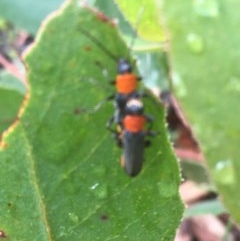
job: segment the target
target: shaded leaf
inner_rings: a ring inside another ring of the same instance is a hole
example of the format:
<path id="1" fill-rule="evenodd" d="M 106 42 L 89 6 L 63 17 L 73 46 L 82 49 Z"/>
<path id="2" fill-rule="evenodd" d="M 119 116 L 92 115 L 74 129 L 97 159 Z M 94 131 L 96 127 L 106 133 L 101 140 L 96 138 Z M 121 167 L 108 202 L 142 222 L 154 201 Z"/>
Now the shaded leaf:
<path id="1" fill-rule="evenodd" d="M 21 81 L 12 75 L 5 71 L 1 71 L 0 76 L 0 89 L 13 90 L 17 91 L 18 92 L 23 95 L 26 94 L 26 88 Z"/>
<path id="2" fill-rule="evenodd" d="M 144 12 L 138 2 L 132 3 L 131 10 L 130 14 L 125 8 L 126 6 L 125 4 L 121 12 L 117 4 L 113 1 L 96 0 L 93 5 L 95 6 L 107 16 L 113 19 L 118 24 L 119 28 L 131 51 L 138 52 L 146 52 L 149 54 L 150 51 L 158 52 L 160 49 L 162 52 L 165 47 L 165 42 L 163 42 L 163 34 L 162 30 L 159 31 L 160 27 L 158 22 L 156 22 L 157 16 L 153 15 L 154 16 L 146 16 L 148 12 L 152 12 L 155 5 L 153 2 L 147 3 L 149 4 L 144 3 Z M 146 18 L 148 18 L 148 22 L 151 22 L 158 25 L 158 32 L 154 31 L 154 29 L 148 30 L 147 38 L 144 38 L 146 33 L 146 29 L 142 29 L 143 27 L 141 23 L 146 23 Z M 122 2 L 119 2 L 120 6 L 121 6 Z M 153 42 L 157 39 L 158 42 Z M 139 34 L 139 29 L 140 31 L 140 37 Z"/>
<path id="3" fill-rule="evenodd" d="M 166 91 L 170 89 L 168 78 L 168 73 L 167 58 L 166 53 L 157 50 L 153 52 L 135 53 L 138 59 L 138 64 L 140 73 L 143 78 L 144 85 L 151 89 L 161 89 L 162 91 Z"/>
<path id="4" fill-rule="evenodd" d="M 207 171 L 205 166 L 200 163 L 192 161 L 181 161 L 181 166 L 184 177 L 198 183 L 210 183 L 210 182 Z"/>
<path id="5" fill-rule="evenodd" d="M 0 3 L 0 15 L 5 18 L 9 21 L 13 23 L 17 26 L 26 30 L 35 35 L 37 31 L 40 26 L 41 21 L 52 11 L 56 9 L 63 1 L 64 0 L 50 0 L 52 1 L 44 0 L 37 0 L 33 1 L 29 0 L 20 1 L 8 0 L 1 0 Z"/>
<path id="6" fill-rule="evenodd" d="M 116 0 L 119 6 L 122 10 L 124 14 L 134 27 L 137 27 L 137 30 L 140 35 L 141 36 L 145 39 L 151 41 L 163 41 L 165 38 L 163 30 L 161 26 L 160 25 L 160 18 L 159 9 L 160 7 L 157 1 L 150 1 L 146 0 L 132 1 L 131 2 L 124 0 Z"/>
<path id="7" fill-rule="evenodd" d="M 220 215 L 227 212 L 220 201 L 221 200 L 216 199 L 214 200 L 203 201 L 192 205 L 185 210 L 184 214 L 184 218 L 187 218 L 199 215 L 213 214 L 214 215 Z"/>
<path id="8" fill-rule="evenodd" d="M 236 113 L 240 112 L 239 102 L 240 92 L 240 70 L 238 66 L 238 61 L 240 57 L 239 46 L 240 36 L 236 31 L 240 18 L 238 11 L 238 1 L 234 0 L 230 3 L 226 0 L 218 1 L 182 1 L 181 4 L 176 5 L 175 1 L 163 1 L 163 11 L 167 25 L 168 30 L 172 38 L 171 43 L 172 47 L 171 51 L 173 80 L 176 92 L 187 118 L 192 124 L 195 133 L 198 137 L 202 148 L 206 157 L 211 176 L 222 198 L 224 204 L 236 220 L 240 223 L 240 216 L 239 201 L 240 195 L 239 191 L 240 179 L 237 174 L 240 170 L 239 157 L 240 129 L 240 124 Z"/>

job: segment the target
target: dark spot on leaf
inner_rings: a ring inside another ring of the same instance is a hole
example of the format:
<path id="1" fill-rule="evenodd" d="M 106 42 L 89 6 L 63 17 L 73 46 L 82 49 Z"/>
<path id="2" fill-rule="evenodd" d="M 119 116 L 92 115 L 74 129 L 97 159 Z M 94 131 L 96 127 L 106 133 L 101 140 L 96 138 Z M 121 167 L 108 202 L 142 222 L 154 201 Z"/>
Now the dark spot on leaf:
<path id="1" fill-rule="evenodd" d="M 90 46 L 85 46 L 83 47 L 85 51 L 91 51 L 92 49 L 92 47 Z"/>
<path id="2" fill-rule="evenodd" d="M 100 218 L 102 221 L 107 221 L 109 219 L 108 215 L 104 214 L 102 214 Z"/>
<path id="3" fill-rule="evenodd" d="M 76 115 L 81 113 L 81 108 L 75 108 L 73 111 L 74 114 Z"/>
<path id="4" fill-rule="evenodd" d="M 115 26 L 115 23 L 103 13 L 99 11 L 88 6 L 84 6 L 87 8 L 91 10 L 100 21 L 109 23 L 111 26 Z"/>
<path id="5" fill-rule="evenodd" d="M 103 64 L 99 61 L 95 61 L 95 65 L 98 67 L 103 68 Z"/>
<path id="6" fill-rule="evenodd" d="M 7 205 L 9 206 L 7 207 L 12 207 L 12 203 L 9 202 Z"/>
<path id="7" fill-rule="evenodd" d="M 0 230 L 0 238 L 6 238 L 7 237 L 5 233 L 3 232 L 5 231 Z"/>
<path id="8" fill-rule="evenodd" d="M 83 108 L 76 108 L 73 110 L 73 114 L 77 115 L 80 114 L 84 113 L 86 110 Z"/>
<path id="9" fill-rule="evenodd" d="M 103 13 L 99 11 L 94 11 L 95 15 L 96 15 L 97 19 L 105 23 L 107 23 L 114 27 L 115 27 L 115 24 L 113 20 L 108 17 Z"/>

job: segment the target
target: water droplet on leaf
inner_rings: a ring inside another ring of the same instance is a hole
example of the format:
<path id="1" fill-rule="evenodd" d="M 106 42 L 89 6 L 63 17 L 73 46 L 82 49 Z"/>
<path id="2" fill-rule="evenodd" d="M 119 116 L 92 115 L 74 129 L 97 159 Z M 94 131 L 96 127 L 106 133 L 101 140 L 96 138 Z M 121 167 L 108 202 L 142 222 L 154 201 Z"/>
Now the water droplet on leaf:
<path id="1" fill-rule="evenodd" d="M 234 168 L 232 160 L 228 159 L 227 160 L 223 160 L 216 163 L 214 171 L 214 176 L 217 182 L 223 185 L 230 185 L 235 183 L 235 175 Z"/>
<path id="2" fill-rule="evenodd" d="M 175 73 L 173 73 L 172 76 L 172 80 L 175 87 L 175 89 L 177 93 L 178 97 L 185 97 L 187 94 L 187 90 L 179 74 Z"/>
<path id="3" fill-rule="evenodd" d="M 68 213 L 69 218 L 74 222 L 76 223 L 79 222 L 79 218 L 76 214 L 72 213 Z"/>
<path id="4" fill-rule="evenodd" d="M 239 79 L 236 77 L 231 77 L 226 86 L 226 90 L 229 92 L 240 92 L 240 79 Z"/>
<path id="5" fill-rule="evenodd" d="M 98 198 L 99 199 L 103 199 L 107 198 L 108 194 L 108 192 L 107 185 L 102 184 L 100 185 L 99 183 L 95 183 L 95 184 L 90 187 L 90 188 L 93 192 L 94 196 Z"/>
<path id="6" fill-rule="evenodd" d="M 93 190 L 97 189 L 95 188 L 100 184 L 98 183 L 94 183 L 96 184 L 92 185 L 90 189 Z"/>
<path id="7" fill-rule="evenodd" d="M 194 9 L 197 14 L 204 17 L 217 17 L 219 14 L 219 6 L 217 0 L 195 0 L 194 3 Z"/>
<path id="8" fill-rule="evenodd" d="M 199 54 L 203 52 L 204 50 L 204 43 L 203 39 L 200 35 L 193 33 L 189 33 L 187 36 L 187 43 L 189 48 L 191 52 L 195 54 Z"/>

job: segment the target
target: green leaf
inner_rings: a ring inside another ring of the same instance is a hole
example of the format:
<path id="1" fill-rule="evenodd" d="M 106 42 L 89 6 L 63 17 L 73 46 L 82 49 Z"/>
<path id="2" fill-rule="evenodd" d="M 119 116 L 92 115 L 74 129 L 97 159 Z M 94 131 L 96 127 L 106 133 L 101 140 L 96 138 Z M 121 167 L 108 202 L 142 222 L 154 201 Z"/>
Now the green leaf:
<path id="1" fill-rule="evenodd" d="M 0 15 L 8 20 L 21 28 L 25 29 L 31 33 L 35 35 L 42 21 L 47 15 L 48 14 L 54 10 L 64 1 L 62 0 L 50 0 L 52 1 L 44 0 L 37 0 L 33 1 L 29 0 L 16 1 L 12 0 L 1 0 L 0 3 Z"/>
<path id="2" fill-rule="evenodd" d="M 119 24 L 119 29 L 126 35 L 133 36 L 134 32 L 133 28 L 123 15 L 123 14 L 118 7 L 116 3 L 112 0 L 107 1 L 103 0 L 97 0 L 94 2 L 94 6 L 110 18 L 114 20 L 117 20 L 118 26 Z"/>
<path id="3" fill-rule="evenodd" d="M 187 218 L 199 215 L 210 214 L 216 215 L 220 215 L 227 212 L 225 208 L 224 208 L 222 204 L 218 199 L 214 199 L 214 200 L 203 201 L 192 205 L 185 210 L 184 214 L 184 218 Z"/>
<path id="4" fill-rule="evenodd" d="M 159 9 L 160 7 L 157 1 L 141 0 L 137 1 L 117 0 L 116 1 L 121 9 L 123 10 L 124 14 L 134 27 L 137 27 L 137 30 L 140 35 L 141 36 L 145 39 L 151 41 L 162 41 L 165 39 L 165 35 L 163 31 L 163 29 L 160 25 L 160 18 Z M 139 19 L 139 24 L 138 22 Z"/>
<path id="5" fill-rule="evenodd" d="M 105 130 L 105 123 L 114 112 L 112 104 L 106 104 L 98 111 L 90 113 L 83 110 L 93 107 L 115 90 L 108 85 L 104 72 L 108 73 L 109 81 L 116 75 L 116 62 L 109 58 L 96 42 L 92 41 L 81 32 L 80 28 L 88 31 L 118 56 L 126 56 L 127 48 L 112 25 L 104 21 L 97 15 L 79 5 L 79 1 L 69 1 L 65 8 L 47 23 L 37 37 L 36 43 L 26 57 L 27 64 L 29 71 L 28 77 L 30 85 L 30 98 L 23 112 L 17 125 L 3 140 L 7 147 L 0 152 L 1 167 L 0 172 L 0 185 L 5 187 L 0 190 L 0 218 L 1 228 L 11 240 L 77 240 L 160 240 L 169 241 L 173 239 L 183 211 L 183 205 L 180 199 L 178 191 L 180 180 L 178 165 L 166 133 L 164 108 L 152 98 L 145 98 L 145 110 L 155 116 L 154 130 L 158 130 L 162 133 L 152 140 L 152 146 L 146 149 L 144 166 L 140 174 L 134 178 L 127 176 L 120 166 L 119 162 L 121 151 L 115 144 L 110 134 Z M 96 61 L 101 63 L 102 68 L 96 65 Z"/>
<path id="6" fill-rule="evenodd" d="M 0 87 L 0 114 L 0 134 L 4 131 L 16 120 L 18 111 L 23 100 L 23 95 L 18 93 L 18 92 L 6 89 L 1 89 Z"/>
<path id="7" fill-rule="evenodd" d="M 26 94 L 26 88 L 22 82 L 18 79 L 12 75 L 5 71 L 1 71 L 0 76 L 0 89 L 13 90 L 14 90 L 18 92 L 23 95 Z"/>
<path id="8" fill-rule="evenodd" d="M 157 51 L 152 52 L 138 53 L 135 52 L 136 57 L 137 56 L 140 75 L 142 76 L 143 80 L 145 86 L 151 89 L 161 89 L 161 91 L 167 91 L 170 89 L 168 75 L 168 66 L 166 65 L 167 61 L 167 57 L 166 53 L 161 52 L 156 50 Z"/>
<path id="9" fill-rule="evenodd" d="M 238 116 L 240 112 L 239 99 L 240 87 L 240 70 L 238 66 L 238 62 L 240 57 L 239 47 L 240 35 L 236 33 L 237 24 L 240 20 L 238 9 L 239 2 L 236 0 L 230 2 L 225 0 L 217 1 L 213 0 L 197 1 L 183 1 L 179 4 L 172 0 L 168 1 L 164 1 L 163 12 L 167 24 L 167 28 L 171 36 L 171 52 L 173 80 L 176 92 L 186 115 L 188 120 L 190 121 L 203 149 L 212 178 L 220 194 L 224 204 L 234 218 L 240 223 L 240 214 L 239 203 L 240 195 L 239 191 L 240 181 L 238 174 L 240 172 L 239 155 L 240 131 L 240 124 Z"/>
<path id="10" fill-rule="evenodd" d="M 131 51 L 142 51 L 140 52 L 146 51 L 149 55 L 149 51 L 156 51 L 163 50 L 165 46 L 164 42 L 153 42 L 156 38 L 157 34 L 157 40 L 163 41 L 162 33 L 162 29 L 159 33 L 159 24 L 156 20 L 156 16 L 148 20 L 155 24 L 158 24 L 158 30 L 156 33 L 154 30 L 149 32 L 146 39 L 148 39 L 151 41 L 146 41 L 138 36 L 138 30 L 142 31 L 142 22 L 145 23 L 145 19 L 142 19 L 144 15 L 146 19 L 146 15 L 147 14 L 140 14 L 146 11 L 147 13 L 152 12 L 154 7 L 153 2 L 148 3 L 144 9 L 145 11 L 141 11 L 141 6 L 136 1 L 131 7 L 131 12 L 134 12 L 133 16 L 126 11 L 126 17 L 122 14 L 125 13 L 125 9 L 123 7 L 123 12 L 121 12 L 117 4 L 112 0 L 107 1 L 101 0 L 96 0 L 93 5 L 96 7 L 110 18 L 114 19 L 117 23 L 122 33 L 124 38 L 128 44 L 133 46 L 129 46 Z M 144 37 L 146 33 L 146 30 L 140 35 Z M 129 19 L 134 18 L 134 20 L 129 22 Z M 138 15 L 136 17 L 135 14 L 137 11 Z M 121 6 L 121 1 L 120 4 Z"/>
<path id="11" fill-rule="evenodd" d="M 200 163 L 192 161 L 184 161 L 184 160 L 180 162 L 183 174 L 184 177 L 198 183 L 210 183 L 210 182 L 207 171 L 205 166 Z"/>

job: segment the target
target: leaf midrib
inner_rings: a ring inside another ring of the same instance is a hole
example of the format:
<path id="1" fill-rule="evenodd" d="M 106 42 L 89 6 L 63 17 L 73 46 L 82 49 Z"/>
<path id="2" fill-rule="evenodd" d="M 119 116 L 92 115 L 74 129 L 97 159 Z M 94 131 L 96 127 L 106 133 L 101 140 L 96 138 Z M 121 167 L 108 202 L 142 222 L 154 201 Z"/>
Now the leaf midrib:
<path id="1" fill-rule="evenodd" d="M 47 238 L 48 241 L 52 241 L 53 240 L 49 223 L 48 222 L 47 217 L 45 204 L 43 200 L 41 191 L 40 186 L 37 179 L 36 171 L 36 167 L 35 165 L 36 161 L 32 152 L 31 147 L 26 131 L 22 125 L 23 124 L 19 124 L 20 127 L 22 131 L 22 135 L 25 145 L 26 153 L 28 153 L 28 157 L 27 159 L 29 163 L 29 167 L 31 178 L 30 178 L 33 188 L 34 186 L 35 192 L 35 196 L 39 203 L 40 214 L 43 225 L 45 228 L 45 230 Z"/>

